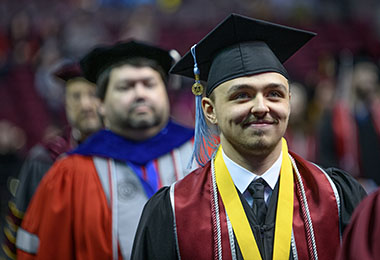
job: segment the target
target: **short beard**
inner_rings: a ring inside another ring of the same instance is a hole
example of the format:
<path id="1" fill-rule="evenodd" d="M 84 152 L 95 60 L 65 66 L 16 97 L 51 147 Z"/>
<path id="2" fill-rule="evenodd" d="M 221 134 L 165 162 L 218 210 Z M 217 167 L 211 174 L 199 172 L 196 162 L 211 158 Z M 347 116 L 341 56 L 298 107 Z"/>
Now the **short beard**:
<path id="1" fill-rule="evenodd" d="M 247 143 L 240 146 L 245 150 L 247 154 L 251 154 L 253 156 L 261 157 L 265 157 L 269 154 L 275 149 L 278 144 L 280 140 L 272 142 L 269 143 L 261 139 L 257 139 L 253 144 L 251 143 Z M 261 131 L 257 131 L 259 132 L 255 133 L 258 137 L 262 135 Z"/>
<path id="2" fill-rule="evenodd" d="M 101 128 L 101 127 L 100 123 L 98 126 L 92 125 L 94 126 L 87 126 L 78 128 L 79 130 L 82 134 L 83 135 L 87 136 L 92 134 L 93 133 L 97 131 Z"/>
<path id="3" fill-rule="evenodd" d="M 162 120 L 157 114 L 154 114 L 152 118 L 148 119 L 140 119 L 128 118 L 124 121 L 120 122 L 123 128 L 126 129 L 143 130 L 147 129 L 160 125 Z"/>

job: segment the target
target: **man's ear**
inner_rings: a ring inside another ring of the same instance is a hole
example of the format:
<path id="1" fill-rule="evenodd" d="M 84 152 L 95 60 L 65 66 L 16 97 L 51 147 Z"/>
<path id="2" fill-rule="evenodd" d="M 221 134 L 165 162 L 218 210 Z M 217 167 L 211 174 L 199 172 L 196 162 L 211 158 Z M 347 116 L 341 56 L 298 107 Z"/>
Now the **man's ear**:
<path id="1" fill-rule="evenodd" d="M 99 115 L 103 118 L 105 117 L 105 107 L 103 102 L 101 102 L 99 106 L 98 111 Z"/>
<path id="2" fill-rule="evenodd" d="M 203 97 L 201 102 L 204 115 L 208 122 L 214 125 L 217 125 L 217 118 L 216 118 L 214 102 L 209 98 L 205 97 Z"/>

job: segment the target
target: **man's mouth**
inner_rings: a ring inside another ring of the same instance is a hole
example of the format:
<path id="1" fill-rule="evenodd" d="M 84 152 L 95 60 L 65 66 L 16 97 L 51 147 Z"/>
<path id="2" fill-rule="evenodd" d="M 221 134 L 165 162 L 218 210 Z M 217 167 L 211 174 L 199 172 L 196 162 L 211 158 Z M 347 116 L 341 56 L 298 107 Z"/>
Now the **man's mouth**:
<path id="1" fill-rule="evenodd" d="M 143 103 L 139 103 L 141 104 L 136 104 L 131 107 L 130 112 L 133 113 L 141 114 L 150 113 L 152 111 L 152 107 L 150 105 Z"/>
<path id="2" fill-rule="evenodd" d="M 252 120 L 243 123 L 243 127 L 263 127 L 272 125 L 277 123 L 277 121 L 275 120 L 267 120 L 260 119 L 256 120 Z"/>
<path id="3" fill-rule="evenodd" d="M 139 106 L 134 108 L 133 111 L 134 112 L 138 113 L 142 113 L 149 112 L 151 110 L 149 106 L 142 105 L 144 106 Z"/>
<path id="4" fill-rule="evenodd" d="M 96 118 L 98 117 L 97 113 L 93 112 L 82 112 L 80 115 L 80 119 L 83 120 L 85 120 L 89 118 Z"/>

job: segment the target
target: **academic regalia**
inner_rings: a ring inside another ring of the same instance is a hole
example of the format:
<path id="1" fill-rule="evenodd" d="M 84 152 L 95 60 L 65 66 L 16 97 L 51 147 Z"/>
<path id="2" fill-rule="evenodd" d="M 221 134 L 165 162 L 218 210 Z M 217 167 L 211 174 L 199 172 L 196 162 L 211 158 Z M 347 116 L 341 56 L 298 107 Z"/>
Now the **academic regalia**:
<path id="1" fill-rule="evenodd" d="M 190 247 L 194 250 L 188 250 L 185 257 L 181 253 L 181 259 L 200 259 L 211 259 L 215 257 L 212 246 L 215 242 L 211 233 L 206 233 L 210 235 L 205 240 L 201 237 L 212 224 L 210 213 L 194 208 L 193 212 L 182 213 L 181 216 L 190 215 L 187 219 L 190 232 L 182 235 L 186 238 L 177 238 L 174 228 L 179 222 L 178 212 L 173 211 L 170 193 L 170 187 L 165 187 L 152 197 L 145 206 L 135 238 L 132 259 L 178 259 L 178 248 L 181 248 L 181 243 L 187 243 L 186 247 Z M 335 168 L 331 168 L 324 170 L 334 183 L 340 199 L 340 214 L 339 223 L 342 232 L 347 224 L 354 209 L 366 193 L 358 183 L 348 174 Z M 260 251 L 264 259 L 272 259 L 275 217 L 278 192 L 278 182 L 270 199 L 264 227 L 257 224 L 255 215 L 243 196 L 239 192 L 239 196 L 257 242 Z M 176 195 L 177 189 L 186 189 L 190 192 L 185 206 L 193 204 L 201 205 L 201 201 L 192 202 L 192 198 L 205 198 L 210 196 L 209 176 L 211 172 L 210 163 L 190 174 L 174 186 L 174 205 L 178 199 Z M 326 242 L 332 236 L 336 235 L 339 243 L 339 234 L 334 234 L 332 229 L 326 232 L 327 224 L 323 227 L 316 225 L 314 229 L 317 239 L 317 245 L 324 243 L 320 250 L 320 259 L 333 259 L 334 255 L 326 256 L 323 251 L 335 252 L 337 247 L 325 248 Z M 306 188 L 310 185 L 311 189 L 306 191 L 309 204 L 313 198 L 317 201 L 322 198 L 321 189 L 315 189 L 311 176 L 302 175 Z M 338 218 L 338 214 L 332 213 L 337 205 L 332 204 L 330 208 L 323 206 L 319 209 L 311 212 L 312 219 L 318 219 L 317 215 L 321 214 L 319 210 L 323 211 L 326 216 L 331 213 L 331 218 L 319 218 L 321 222 L 329 222 L 334 217 Z M 303 174 L 302 165 L 314 166 L 293 154 L 294 158 L 297 158 L 297 164 L 301 174 Z M 202 192 L 189 185 L 195 178 L 202 188 Z M 235 238 L 234 242 L 237 259 L 243 259 Z M 227 246 L 223 249 L 227 259 L 231 258 L 231 249 Z M 224 211 L 222 203 L 219 208 Z M 209 241 L 210 244 L 204 243 L 203 240 Z M 197 197 L 193 194 L 202 194 Z M 295 208 L 294 215 L 298 212 Z M 224 237 L 223 241 L 229 240 Z M 222 222 L 227 220 L 221 218 Z M 297 240 L 297 233 L 294 238 Z M 185 236 L 192 237 L 189 239 Z M 176 219 L 175 223 L 173 215 Z"/>
<path id="2" fill-rule="evenodd" d="M 356 209 L 353 215 L 350 223 L 347 227 L 343 239 L 343 243 L 338 255 L 337 260 L 348 260 L 361 259 L 372 260 L 379 259 L 380 255 L 380 246 L 379 248 L 380 240 L 380 188 L 362 201 Z"/>
<path id="3" fill-rule="evenodd" d="M 168 185 L 186 175 L 186 167 L 192 148 L 192 141 L 193 131 L 169 121 L 167 126 L 156 136 L 141 142 L 133 142 L 115 134 L 108 130 L 102 130 L 90 137 L 73 151 L 69 152 L 67 157 L 61 159 L 51 168 L 42 181 L 33 198 L 17 235 L 16 244 L 18 248 L 17 255 L 18 259 L 93 259 L 111 259 L 116 256 L 120 259 L 128 259 L 132 244 L 134 234 L 143 206 L 150 196 L 163 185 Z"/>

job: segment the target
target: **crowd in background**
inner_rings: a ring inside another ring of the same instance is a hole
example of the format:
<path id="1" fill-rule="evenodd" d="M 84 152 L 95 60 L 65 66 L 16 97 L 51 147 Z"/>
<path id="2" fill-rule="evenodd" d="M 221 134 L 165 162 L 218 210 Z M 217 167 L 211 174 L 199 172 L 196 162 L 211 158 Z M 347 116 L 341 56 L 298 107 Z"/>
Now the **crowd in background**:
<path id="1" fill-rule="evenodd" d="M 175 49 L 182 55 L 189 46 L 198 41 L 228 13 L 234 12 L 253 17 L 311 30 L 319 34 L 311 41 L 307 49 L 301 51 L 285 64 L 293 80 L 291 89 L 293 106 L 287 138 L 291 149 L 308 159 L 322 164 L 320 143 L 321 129 L 326 121 L 327 116 L 341 100 L 351 102 L 353 98 L 349 93 L 357 94 L 354 89 L 354 67 L 359 57 L 378 67 L 380 55 L 380 5 L 376 0 L 357 1 L 349 0 L 331 1 L 323 0 L 293 1 L 275 0 L 268 1 L 260 0 L 208 0 L 64 0 L 37 0 L 33 1 L 23 0 L 1 0 L 0 5 L 0 176 L 2 209 L 8 199 L 6 190 L 12 190 L 12 177 L 16 177 L 22 161 L 28 150 L 37 143 L 65 131 L 66 121 L 63 108 L 63 89 L 50 73 L 67 59 L 77 59 L 93 47 L 102 43 L 111 43 L 132 38 L 154 43 L 166 49 Z M 176 78 L 172 82 L 169 92 L 171 97 L 172 115 L 179 122 L 189 126 L 193 126 L 194 100 L 189 87 L 193 82 Z M 372 95 L 378 96 L 379 82 L 377 78 L 372 81 L 376 88 Z M 364 176 L 347 166 L 349 171 L 359 178 Z M 366 184 L 369 190 L 375 183 Z M 345 168 L 339 161 L 336 166 Z M 377 76 L 379 71 L 374 69 Z M 373 172 L 380 176 L 380 172 Z"/>

